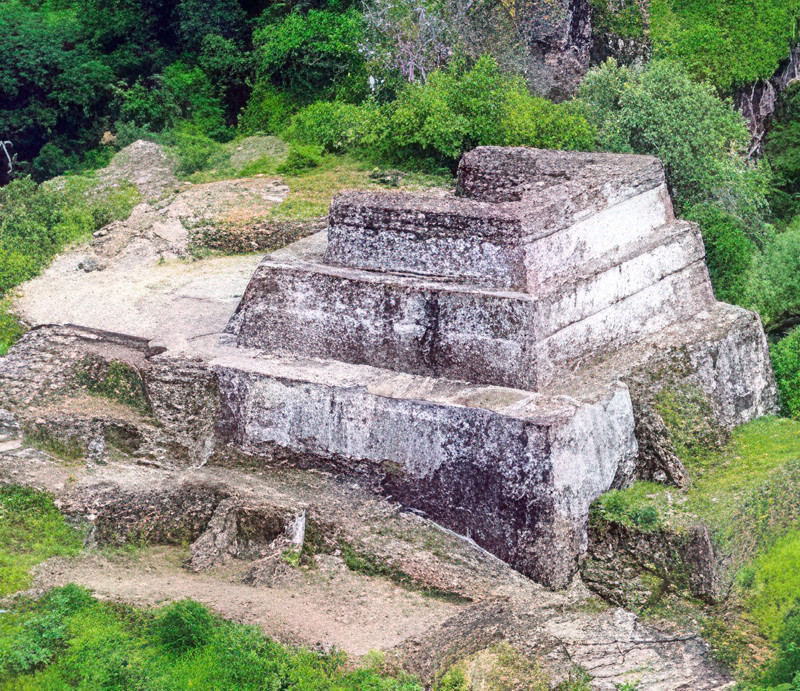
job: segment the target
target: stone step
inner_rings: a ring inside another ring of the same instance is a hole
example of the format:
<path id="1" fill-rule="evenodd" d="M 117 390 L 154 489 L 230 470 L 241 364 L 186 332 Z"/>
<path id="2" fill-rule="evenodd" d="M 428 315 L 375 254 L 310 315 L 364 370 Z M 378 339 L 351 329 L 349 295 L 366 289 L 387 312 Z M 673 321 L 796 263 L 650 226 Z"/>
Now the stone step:
<path id="1" fill-rule="evenodd" d="M 258 267 L 229 326 L 239 345 L 278 352 L 328 358 L 345 362 L 378 366 L 398 371 L 536 390 L 536 374 L 532 345 L 535 340 L 534 304 L 530 296 L 522 293 L 486 291 L 461 285 L 331 266 L 307 259 L 287 260 L 268 255 Z"/>
<path id="2" fill-rule="evenodd" d="M 377 366 L 408 373 L 537 390 L 540 371 L 550 373 L 562 362 L 583 356 L 588 350 L 629 341 L 687 316 L 687 310 L 700 311 L 712 295 L 702 260 L 702 244 L 694 226 L 684 223 L 664 226 L 617 266 L 599 263 L 593 267 L 598 273 L 577 277 L 537 300 L 527 293 L 493 291 L 440 281 L 329 266 L 320 262 L 323 239 L 299 243 L 296 251 L 288 249 L 265 258 L 257 270 L 229 327 L 241 346 Z M 316 243 L 315 253 L 303 248 Z"/>
<path id="3" fill-rule="evenodd" d="M 676 323 L 684 321 L 715 303 L 706 263 L 702 259 L 674 273 L 670 274 L 658 282 L 584 319 L 574 322 L 536 343 L 534 358 L 537 364 L 537 384 L 539 388 L 546 387 L 568 367 L 579 368 L 583 360 L 603 355 L 656 333 Z"/>
<path id="4" fill-rule="evenodd" d="M 578 190 L 566 184 L 543 187 L 537 194 L 521 203 L 491 203 L 443 195 L 412 195 L 404 193 L 356 191 L 343 192 L 333 200 L 330 211 L 326 259 L 328 263 L 353 268 L 433 276 L 490 289 L 537 293 L 547 281 L 579 271 L 583 264 L 627 251 L 674 217 L 664 181 L 651 188 L 635 187 L 630 196 L 609 196 L 603 187 Z"/>
<path id="5" fill-rule="evenodd" d="M 433 519 L 476 542 L 523 573 L 551 587 L 565 586 L 574 572 L 584 545 L 589 504 L 612 485 L 619 465 L 628 464 L 636 453 L 630 397 L 624 385 L 610 385 L 583 401 L 562 397 L 547 397 L 523 391 L 422 377 L 361 365 L 306 358 L 277 357 L 240 349 L 236 354 L 224 354 L 212 362 L 222 399 L 222 439 L 235 449 L 273 463 L 320 467 L 348 475 L 359 474 L 403 505 L 426 512 Z"/>
<path id="6" fill-rule="evenodd" d="M 335 196 L 330 207 L 326 259 L 328 263 L 360 269 L 417 274 L 461 281 L 490 289 L 523 290 L 526 284 L 522 244 L 523 224 L 517 205 L 480 202 L 448 195 L 412 194 L 396 192 L 348 191 Z"/>
<path id="7" fill-rule="evenodd" d="M 698 226 L 685 221 L 675 221 L 662 226 L 637 243 L 604 256 L 598 260 L 584 264 L 579 271 L 551 281 L 538 292 L 537 308 L 538 320 L 537 336 L 540 340 L 573 323 L 589 317 L 658 283 L 673 274 L 704 260 L 705 250 Z M 707 298 L 709 293 L 703 289 L 702 297 Z"/>

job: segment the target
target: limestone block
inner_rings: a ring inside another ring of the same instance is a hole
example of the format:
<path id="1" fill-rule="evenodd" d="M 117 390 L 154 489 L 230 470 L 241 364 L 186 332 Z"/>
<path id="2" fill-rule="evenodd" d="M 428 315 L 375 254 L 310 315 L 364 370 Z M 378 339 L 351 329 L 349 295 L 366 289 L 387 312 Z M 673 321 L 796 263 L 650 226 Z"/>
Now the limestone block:
<path id="1" fill-rule="evenodd" d="M 465 153 L 459 164 L 457 189 L 461 195 L 477 200 L 494 202 L 515 201 L 536 197 L 543 189 L 563 183 L 573 183 L 573 192 L 587 194 L 595 198 L 596 204 L 611 205 L 663 185 L 665 181 L 663 167 L 659 159 L 648 156 L 602 153 L 567 152 L 520 147 L 502 147 L 484 146 Z"/>
<path id="2" fill-rule="evenodd" d="M 363 269 L 420 274 L 457 280 L 493 289 L 521 290 L 525 286 L 522 218 L 514 205 L 493 204 L 448 196 L 382 192 L 350 191 L 339 194 L 333 199 L 330 210 L 326 259 L 328 263 Z"/>
<path id="3" fill-rule="evenodd" d="M 353 268 L 424 275 L 463 282 L 491 289 L 526 291 L 536 295 L 552 278 L 568 278 L 586 262 L 620 258 L 674 218 L 664 180 L 650 189 L 634 188 L 630 196 L 612 194 L 602 185 L 578 188 L 574 185 L 544 186 L 543 182 L 522 202 L 491 203 L 440 195 L 413 195 L 405 193 L 344 192 L 332 200 L 325 262 Z"/>
<path id="4" fill-rule="evenodd" d="M 376 477 L 380 487 L 404 505 L 424 511 L 435 520 L 473 540 L 525 574 L 556 588 L 568 583 L 586 546 L 586 522 L 590 502 L 611 486 L 620 464 L 628 463 L 636 453 L 630 397 L 625 386 L 616 384 L 589 401 L 545 397 L 509 388 L 477 386 L 325 360 L 230 355 L 211 362 L 218 378 L 224 412 L 223 439 L 244 452 L 270 460 L 292 459 L 293 464 L 334 467 L 340 472 L 358 472 Z"/>

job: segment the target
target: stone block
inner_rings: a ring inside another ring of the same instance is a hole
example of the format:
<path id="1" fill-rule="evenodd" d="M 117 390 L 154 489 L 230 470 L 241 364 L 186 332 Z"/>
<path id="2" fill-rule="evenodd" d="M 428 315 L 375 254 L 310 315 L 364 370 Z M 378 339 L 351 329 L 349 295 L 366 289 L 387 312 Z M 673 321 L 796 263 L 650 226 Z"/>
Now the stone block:
<path id="1" fill-rule="evenodd" d="M 403 193 L 349 191 L 336 196 L 330 208 L 326 263 L 375 271 L 415 274 L 462 282 L 490 289 L 522 291 L 536 294 L 551 279 L 568 277 L 586 262 L 623 256 L 655 230 L 674 219 L 664 181 L 649 189 L 638 186 L 630 196 L 610 194 L 604 187 L 576 190 L 574 185 L 542 186 L 518 203 L 493 203 L 440 195 L 414 195 Z"/>
<path id="2" fill-rule="evenodd" d="M 663 167 L 659 159 L 649 156 L 601 153 L 568 152 L 519 147 L 504 147 L 484 146 L 465 153 L 459 164 L 457 190 L 462 195 L 477 200 L 493 202 L 521 201 L 525 199 L 533 199 L 544 190 L 555 185 L 571 183 L 573 195 L 588 194 L 595 199 L 597 204 L 611 205 L 663 185 L 665 181 Z"/>
<path id="3" fill-rule="evenodd" d="M 526 575 L 555 588 L 567 585 L 586 546 L 586 519 L 590 502 L 610 487 L 619 467 L 636 454 L 629 394 L 623 385 L 615 385 L 582 404 L 567 398 L 552 398 L 501 387 L 477 386 L 332 361 L 247 355 L 246 351 L 211 362 L 218 379 L 224 413 L 221 434 L 226 442 L 244 452 L 270 461 L 329 468 L 373 477 L 379 488 L 406 506 L 426 512 L 436 521 L 470 538 Z"/>

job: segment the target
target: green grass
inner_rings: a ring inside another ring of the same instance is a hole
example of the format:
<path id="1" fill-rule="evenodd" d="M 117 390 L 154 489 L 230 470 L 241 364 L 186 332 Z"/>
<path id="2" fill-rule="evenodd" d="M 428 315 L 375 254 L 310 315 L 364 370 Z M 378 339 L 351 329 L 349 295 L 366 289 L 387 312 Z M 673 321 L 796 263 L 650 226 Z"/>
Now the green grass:
<path id="1" fill-rule="evenodd" d="M 46 559 L 56 556 L 70 556 L 79 553 L 83 542 L 82 531 L 69 526 L 55 506 L 51 497 L 43 493 L 17 487 L 0 487 L 0 598 L 28 587 L 31 581 L 30 569 Z"/>
<path id="2" fill-rule="evenodd" d="M 701 521 L 708 525 L 718 554 L 724 558 L 727 578 L 735 578 L 732 599 L 704 613 L 692 608 L 689 619 L 703 622 L 704 631 L 720 659 L 734 667 L 743 678 L 758 679 L 769 667 L 769 656 L 784 628 L 786 617 L 800 597 L 800 470 L 800 422 L 784 418 L 762 418 L 734 430 L 729 443 L 720 450 L 683 457 L 694 482 L 687 492 L 654 483 L 639 482 L 629 489 L 609 492 L 601 497 L 593 509 L 593 518 L 622 523 L 645 531 L 667 530 L 680 533 Z M 683 610 L 673 603 L 653 613 L 674 617 Z"/>
<path id="3" fill-rule="evenodd" d="M 742 572 L 741 578 L 746 594 L 746 606 L 747 612 L 752 621 L 774 641 L 780 636 L 786 616 L 800 599 L 800 532 L 793 532 L 780 539 L 769 549 L 755 560 L 752 565 Z"/>
<path id="4" fill-rule="evenodd" d="M 24 329 L 17 318 L 10 310 L 10 301 L 6 301 L 0 300 L 0 357 L 3 357 L 23 333 Z"/>
<path id="5" fill-rule="evenodd" d="M 300 221 L 318 218 L 327 214 L 332 197 L 339 191 L 355 188 L 368 189 L 385 189 L 385 185 L 380 184 L 380 174 L 376 174 L 374 166 L 351 156 L 324 155 L 319 165 L 304 172 L 286 176 L 285 181 L 291 191 L 285 201 L 272 210 L 271 217 L 277 220 L 291 220 Z M 452 178 L 448 176 L 417 173 L 407 173 L 402 178 L 398 189 L 418 191 L 435 186 L 453 186 Z"/>
<path id="6" fill-rule="evenodd" d="M 204 607 L 192 601 L 176 602 L 159 611 L 144 611 L 95 600 L 89 592 L 73 585 L 52 590 L 38 601 L 22 601 L 12 612 L 0 615 L 0 687 L 25 691 L 75 688 L 96 691 L 119 689 L 177 690 L 196 689 L 203 691 L 285 689 L 308 691 L 422 691 L 422 687 L 413 677 L 388 675 L 377 666 L 354 668 L 342 653 L 321 654 L 309 651 L 291 649 L 264 636 L 257 628 L 221 620 Z"/>
<path id="7" fill-rule="evenodd" d="M 774 417 L 760 419 L 734 430 L 730 442 L 721 450 L 696 457 L 687 466 L 694 483 L 687 492 L 656 483 L 640 482 L 626 490 L 609 492 L 599 499 L 597 508 L 606 518 L 648 529 L 664 527 L 680 529 L 694 522 L 699 518 L 707 522 L 719 541 L 726 544 L 764 534 L 765 502 L 774 508 L 782 508 L 782 524 L 800 524 L 800 497 L 789 490 L 800 460 L 800 421 Z"/>

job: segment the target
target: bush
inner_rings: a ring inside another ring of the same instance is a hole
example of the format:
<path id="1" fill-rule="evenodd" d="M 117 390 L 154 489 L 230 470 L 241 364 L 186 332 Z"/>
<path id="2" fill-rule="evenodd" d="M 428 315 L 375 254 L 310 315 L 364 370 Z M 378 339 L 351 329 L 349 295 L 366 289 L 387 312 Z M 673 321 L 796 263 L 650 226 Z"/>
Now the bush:
<path id="1" fill-rule="evenodd" d="M 771 329 L 780 329 L 785 323 L 790 323 L 800 315 L 800 219 L 796 219 L 788 229 L 778 235 L 768 244 L 763 253 L 756 257 L 749 279 L 745 295 L 745 304 L 759 312 L 766 326 Z"/>
<path id="2" fill-rule="evenodd" d="M 69 634 L 68 621 L 70 616 L 93 604 L 93 598 L 88 591 L 75 585 L 71 584 L 60 588 L 53 589 L 43 597 L 41 611 L 27 620 L 18 635 L 12 646 L 0 656 L 0 679 L 4 673 L 21 674 L 32 672 L 42 667 L 53 659 L 59 650 L 63 648 Z"/>
<path id="3" fill-rule="evenodd" d="M 224 107 L 215 87 L 200 67 L 191 67 L 181 62 L 176 62 L 165 69 L 163 75 L 145 80 L 140 80 L 122 94 L 123 101 L 120 110 L 120 121 L 137 127 L 161 131 L 171 128 L 182 128 L 189 122 L 195 131 L 221 142 L 231 138 L 231 133 L 226 124 Z"/>
<path id="4" fill-rule="evenodd" d="M 253 36 L 258 84 L 272 84 L 288 90 L 298 98 L 305 101 L 334 96 L 339 89 L 350 90 L 353 78 L 360 79 L 362 92 L 366 94 L 366 76 L 363 57 L 359 48 L 364 36 L 363 17 L 355 8 L 341 13 L 327 10 L 310 10 L 306 15 L 296 10 L 276 24 L 269 24 L 256 31 Z"/>
<path id="5" fill-rule="evenodd" d="M 793 330 L 790 334 L 771 347 L 772 360 L 783 410 L 785 414 L 796 419 L 800 419 L 800 327 Z"/>
<path id="6" fill-rule="evenodd" d="M 11 486 L 0 489 L 0 599 L 29 586 L 31 579 L 30 568 L 50 557 L 74 555 L 80 550 L 83 542 L 81 532 L 69 526 L 49 495 L 23 488 Z"/>
<path id="7" fill-rule="evenodd" d="M 796 37 L 795 30 L 800 4 L 795 0 L 659 0 L 654 0 L 650 7 L 651 34 L 655 56 L 669 58 L 683 63 L 694 77 L 712 82 L 718 88 L 728 91 L 735 87 L 771 77 L 783 60 L 788 56 L 790 48 Z"/>
<path id="8" fill-rule="evenodd" d="M 741 221 L 715 204 L 699 204 L 688 209 L 685 214 L 686 218 L 699 224 L 701 229 L 706 252 L 706 260 L 717 299 L 739 305 L 744 300 L 748 274 L 757 250 L 756 246 L 747 234 L 746 229 Z"/>
<path id="9" fill-rule="evenodd" d="M 198 127 L 189 123 L 185 124 L 169 132 L 164 136 L 163 141 L 168 145 L 174 147 L 178 160 L 177 172 L 181 175 L 186 176 L 208 168 L 215 159 L 223 155 L 224 149 L 222 145 L 208 136 Z"/>
<path id="10" fill-rule="evenodd" d="M 189 600 L 174 603 L 158 613 L 93 600 L 84 590 L 68 585 L 37 601 L 20 600 L 0 621 L 0 684 L 3 688 L 92 689 L 302 689 L 306 691 L 422 691 L 419 683 L 407 676 L 388 676 L 377 669 L 352 667 L 341 653 L 325 655 L 305 650 L 293 650 L 268 639 L 256 628 L 219 620 L 203 606 Z M 9 653 L 22 664 L 8 665 Z"/>
<path id="11" fill-rule="evenodd" d="M 377 107 L 370 104 L 358 106 L 341 102 L 333 102 L 319 101 L 301 110 L 293 119 L 286 133 L 287 138 L 305 145 L 315 144 L 322 147 L 329 152 L 351 152 L 362 148 L 365 137 L 369 131 L 371 122 L 377 113 Z"/>
<path id="12" fill-rule="evenodd" d="M 239 121 L 239 128 L 241 132 L 249 134 L 260 132 L 267 134 L 279 134 L 283 132 L 297 108 L 296 101 L 288 92 L 279 90 L 267 83 L 260 83 L 254 90 L 248 101 Z"/>
<path id="13" fill-rule="evenodd" d="M 292 144 L 286 159 L 277 169 L 278 173 L 286 175 L 292 175 L 304 172 L 320 165 L 322 161 L 322 151 L 320 147 L 312 145 L 305 145 Z"/>
<path id="14" fill-rule="evenodd" d="M 7 301 L 0 301 L 0 357 L 5 356 L 9 349 L 19 338 L 23 334 L 24 330 L 20 322 L 17 318 L 10 310 L 10 303 Z"/>
<path id="15" fill-rule="evenodd" d="M 187 599 L 170 604 L 161 612 L 156 622 L 156 633 L 161 643 L 172 652 L 179 654 L 208 643 L 217 625 L 216 619 L 206 607 L 192 600 Z"/>
<path id="16" fill-rule="evenodd" d="M 657 60 L 644 67 L 619 67 L 613 59 L 589 71 L 580 88 L 579 96 L 586 105 L 588 119 L 598 127 L 600 148 L 610 151 L 656 155 L 662 160 L 680 212 L 695 204 L 713 202 L 740 220 L 752 238 L 760 242 L 764 232 L 763 216 L 768 210 L 766 195 L 769 178 L 765 166 L 749 164 L 744 155 L 750 139 L 744 120 L 734 109 L 730 101 L 721 100 L 711 85 L 694 82 L 678 63 Z"/>
<path id="17" fill-rule="evenodd" d="M 60 175 L 73 168 L 77 165 L 79 159 L 77 155 L 68 153 L 54 142 L 49 142 L 43 146 L 38 155 L 32 162 L 31 173 L 35 180 L 41 182 Z"/>
<path id="18" fill-rule="evenodd" d="M 367 140 L 370 151 L 379 157 L 404 161 L 430 161 L 436 166 L 454 167 L 462 154 L 478 145 L 522 145 L 546 148 L 592 149 L 596 133 L 573 104 L 556 104 L 531 96 L 522 80 L 503 74 L 493 57 L 482 57 L 471 70 L 464 71 L 455 63 L 446 70 L 433 72 L 425 84 L 413 83 L 406 85 L 400 92 L 397 99 L 381 108 L 381 117 L 372 121 L 373 132 Z"/>
<path id="19" fill-rule="evenodd" d="M 789 688 L 793 691 L 798 688 L 800 669 L 800 602 L 795 602 L 784 618 L 783 622 L 782 631 L 778 639 L 778 654 L 764 678 L 764 682 L 773 685 L 795 683 Z"/>

